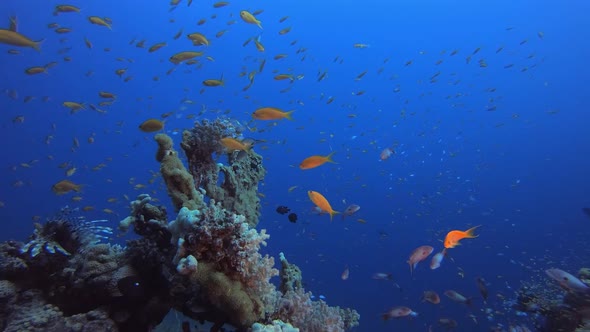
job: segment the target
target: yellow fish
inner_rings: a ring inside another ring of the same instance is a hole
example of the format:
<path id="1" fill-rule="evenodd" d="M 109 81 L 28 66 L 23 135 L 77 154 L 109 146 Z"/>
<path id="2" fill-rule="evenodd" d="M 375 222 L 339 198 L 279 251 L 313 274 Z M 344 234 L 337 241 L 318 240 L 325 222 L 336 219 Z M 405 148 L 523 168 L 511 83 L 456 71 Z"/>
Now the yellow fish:
<path id="1" fill-rule="evenodd" d="M 334 215 L 340 213 L 337 211 L 333 210 L 330 204 L 325 197 L 321 194 L 317 192 L 313 191 L 309 190 L 311 191 L 308 191 L 308 195 L 311 201 L 322 211 L 330 214 L 330 218 L 331 222 Z"/>
<path id="2" fill-rule="evenodd" d="M 259 28 L 263 29 L 262 28 L 261 22 L 257 19 L 256 19 L 254 15 L 249 12 L 245 10 L 243 10 L 240 12 L 240 16 L 243 21 L 250 24 L 256 24 Z"/>
<path id="3" fill-rule="evenodd" d="M 103 19 L 97 16 L 89 16 L 88 19 L 92 24 L 104 26 L 112 30 L 111 25 L 108 23 Z"/>
<path id="4" fill-rule="evenodd" d="M 203 55 L 203 52 L 185 51 L 176 54 L 170 57 L 169 61 L 175 64 L 178 64 L 184 61 Z"/>
<path id="5" fill-rule="evenodd" d="M 78 184 L 73 183 L 72 181 L 66 180 L 62 180 L 52 186 L 52 191 L 58 195 L 62 195 L 67 193 L 71 191 L 80 192 L 82 186 Z"/>
<path id="6" fill-rule="evenodd" d="M 161 121 L 157 119 L 148 119 L 139 125 L 139 129 L 143 131 L 144 132 L 154 132 L 162 130 L 164 127 L 164 123 Z"/>
<path id="7" fill-rule="evenodd" d="M 208 79 L 203 81 L 202 83 L 204 86 L 213 87 L 220 86 L 224 86 L 225 83 L 223 79 L 223 73 L 220 79 Z"/>
<path id="8" fill-rule="evenodd" d="M 6 44 L 14 46 L 26 47 L 30 47 L 38 51 L 40 50 L 40 45 L 41 41 L 34 41 L 27 37 L 15 31 L 4 29 L 0 29 L 0 43 Z"/>

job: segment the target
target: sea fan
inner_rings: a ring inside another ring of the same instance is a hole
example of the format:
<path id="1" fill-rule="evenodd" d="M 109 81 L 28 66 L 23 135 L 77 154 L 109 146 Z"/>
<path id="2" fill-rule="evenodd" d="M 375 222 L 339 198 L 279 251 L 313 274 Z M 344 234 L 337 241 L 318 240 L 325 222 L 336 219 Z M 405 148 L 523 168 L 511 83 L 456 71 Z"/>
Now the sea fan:
<path id="1" fill-rule="evenodd" d="M 112 227 L 98 225 L 108 220 L 98 220 L 88 221 L 82 216 L 77 215 L 78 209 L 72 209 L 66 206 L 58 213 L 53 217 L 49 218 L 45 224 L 35 224 L 35 230 L 30 241 L 25 244 L 21 249 L 21 253 L 29 253 L 33 258 L 42 252 L 50 254 L 60 253 L 67 256 L 77 252 L 85 247 L 93 245 L 109 237 L 112 233 Z"/>

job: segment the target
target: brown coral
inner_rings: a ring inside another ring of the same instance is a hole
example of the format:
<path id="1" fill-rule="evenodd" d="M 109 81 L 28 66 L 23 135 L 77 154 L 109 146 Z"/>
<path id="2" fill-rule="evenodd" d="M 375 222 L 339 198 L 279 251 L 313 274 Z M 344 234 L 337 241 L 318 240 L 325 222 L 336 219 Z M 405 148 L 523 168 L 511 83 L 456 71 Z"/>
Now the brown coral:
<path id="1" fill-rule="evenodd" d="M 225 119 L 218 119 L 212 123 L 205 120 L 200 123 L 196 123 L 192 130 L 184 132 L 181 146 L 187 155 L 190 172 L 196 180 L 198 186 L 204 188 L 208 197 L 222 204 L 223 208 L 246 217 L 247 223 L 253 227 L 257 224 L 260 213 L 260 201 L 257 194 L 258 184 L 264 177 L 266 172 L 262 164 L 262 157 L 253 151 L 245 152 L 227 152 L 220 142 L 223 137 L 240 137 L 240 129 L 232 121 Z M 228 165 L 216 163 L 213 156 L 219 156 L 224 154 L 228 156 Z"/>
<path id="2" fill-rule="evenodd" d="M 195 189 L 194 179 L 184 166 L 179 158 L 177 153 L 172 147 L 172 141 L 170 137 L 164 134 L 157 134 L 155 139 L 159 146 L 156 158 L 161 163 L 160 170 L 167 187 L 169 195 L 177 211 L 184 207 L 194 210 L 204 207 L 202 194 Z"/>
<path id="3" fill-rule="evenodd" d="M 244 288 L 244 285 L 238 281 L 232 280 L 225 274 L 214 269 L 211 264 L 205 263 L 200 263 L 196 272 L 191 275 L 191 278 L 201 286 L 205 293 L 208 301 L 216 308 L 227 315 L 226 319 L 232 324 L 239 327 L 248 327 L 262 318 L 262 313 L 260 300 L 250 297 Z"/>

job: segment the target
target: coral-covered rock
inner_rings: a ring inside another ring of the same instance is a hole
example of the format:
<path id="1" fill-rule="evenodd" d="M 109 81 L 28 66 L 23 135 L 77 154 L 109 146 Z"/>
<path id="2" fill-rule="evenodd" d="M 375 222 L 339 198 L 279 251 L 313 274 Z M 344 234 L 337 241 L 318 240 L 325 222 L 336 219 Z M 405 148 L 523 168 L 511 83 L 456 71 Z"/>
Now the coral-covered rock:
<path id="1" fill-rule="evenodd" d="M 282 322 L 283 321 L 278 320 L 274 320 L 271 324 L 264 325 L 259 323 L 255 323 L 250 330 L 250 332 L 297 332 L 301 331 L 297 328 L 294 328 L 291 324 Z"/>
<path id="2" fill-rule="evenodd" d="M 241 128 L 236 122 L 225 119 L 218 119 L 212 122 L 206 120 L 196 123 L 192 130 L 184 132 L 181 145 L 188 159 L 189 170 L 196 182 L 196 186 L 204 188 L 206 194 L 209 198 L 221 203 L 223 208 L 236 214 L 245 216 L 247 222 L 252 228 L 257 224 L 260 213 L 260 201 L 257 195 L 258 183 L 263 179 L 266 172 L 262 164 L 262 157 L 250 149 L 249 153 L 234 151 L 227 152 L 220 142 L 222 138 L 228 137 L 237 138 L 241 135 Z M 214 155 L 228 155 L 228 165 L 217 163 L 214 159 Z"/>
<path id="3" fill-rule="evenodd" d="M 285 294 L 290 291 L 297 291 L 303 289 L 302 282 L 302 278 L 301 271 L 298 266 L 294 264 L 290 264 L 282 252 L 278 255 L 281 263 L 280 277 L 281 281 L 280 288 L 281 293 Z"/>
<path id="4" fill-rule="evenodd" d="M 186 169 L 179 157 L 177 152 L 172 147 L 171 138 L 164 134 L 159 134 L 154 138 L 159 145 L 157 157 L 161 164 L 160 171 L 166 184 L 169 195 L 177 211 L 184 207 L 186 207 L 192 210 L 196 210 L 204 206 L 203 200 L 203 196 L 200 192 L 196 190 L 194 179 Z"/>

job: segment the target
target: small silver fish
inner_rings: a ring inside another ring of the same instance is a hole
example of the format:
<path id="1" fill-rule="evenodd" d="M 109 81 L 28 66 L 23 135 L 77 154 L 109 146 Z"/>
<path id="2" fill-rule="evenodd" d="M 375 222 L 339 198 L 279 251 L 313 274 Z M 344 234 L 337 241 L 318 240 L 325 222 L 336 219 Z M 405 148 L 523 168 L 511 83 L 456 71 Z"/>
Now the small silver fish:
<path id="1" fill-rule="evenodd" d="M 359 209 L 360 211 L 360 206 L 355 204 L 351 204 L 346 208 L 342 214 L 342 219 L 343 219 L 348 216 L 350 216 L 357 212 Z"/>
<path id="2" fill-rule="evenodd" d="M 547 275 L 558 282 L 562 287 L 571 291 L 578 292 L 590 292 L 590 287 L 588 286 L 579 279 L 568 273 L 562 270 L 556 268 L 552 268 L 545 271 Z"/>

